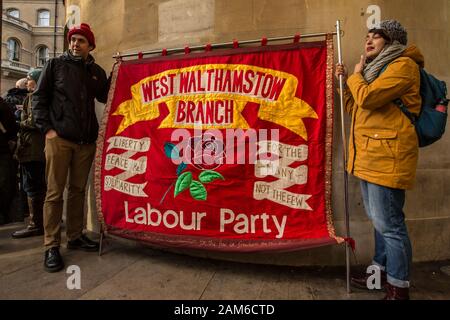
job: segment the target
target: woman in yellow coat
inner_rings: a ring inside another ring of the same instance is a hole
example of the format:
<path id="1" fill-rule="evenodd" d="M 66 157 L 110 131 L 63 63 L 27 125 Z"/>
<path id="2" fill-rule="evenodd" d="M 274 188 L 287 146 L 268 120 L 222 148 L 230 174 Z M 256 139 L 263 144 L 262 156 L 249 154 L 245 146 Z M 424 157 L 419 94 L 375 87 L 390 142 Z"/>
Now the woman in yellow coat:
<path id="1" fill-rule="evenodd" d="M 343 75 L 346 85 L 344 93 L 345 106 L 351 117 L 351 123 L 347 172 L 361 179 L 361 189 L 366 212 L 373 224 L 375 231 L 375 253 L 372 264 L 381 268 L 382 281 L 387 291 L 386 299 L 409 299 L 409 282 L 412 251 L 403 211 L 405 199 L 405 190 L 413 187 L 418 157 L 418 139 L 413 125 L 393 101 L 400 97 L 411 113 L 418 114 L 421 106 L 419 68 L 423 66 L 424 58 L 415 46 L 407 47 L 407 33 L 400 23 L 394 20 L 381 21 L 377 28 L 368 31 L 365 46 L 365 53 L 355 67 L 352 75 L 347 78 L 347 72 L 344 65 L 337 65 L 336 76 Z M 351 278 L 353 285 L 367 288 L 367 276 Z"/>

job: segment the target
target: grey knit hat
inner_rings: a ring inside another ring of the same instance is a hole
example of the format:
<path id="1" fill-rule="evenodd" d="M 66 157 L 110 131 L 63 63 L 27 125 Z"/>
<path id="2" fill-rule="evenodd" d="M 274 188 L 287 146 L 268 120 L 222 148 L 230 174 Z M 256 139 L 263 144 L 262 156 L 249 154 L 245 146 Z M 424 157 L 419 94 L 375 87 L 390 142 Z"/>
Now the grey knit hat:
<path id="1" fill-rule="evenodd" d="M 379 23 L 376 27 L 368 31 L 371 32 L 382 31 L 389 39 L 393 43 L 396 39 L 400 44 L 405 45 L 407 45 L 407 32 L 406 30 L 398 21 L 394 20 L 384 20 Z"/>

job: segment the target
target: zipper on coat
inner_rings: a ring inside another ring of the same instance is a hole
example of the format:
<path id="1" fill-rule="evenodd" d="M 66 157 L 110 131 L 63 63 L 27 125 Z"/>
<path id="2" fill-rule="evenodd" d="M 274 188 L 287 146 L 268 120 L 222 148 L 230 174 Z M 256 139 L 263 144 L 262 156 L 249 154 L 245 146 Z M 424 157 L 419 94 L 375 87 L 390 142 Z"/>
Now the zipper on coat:
<path id="1" fill-rule="evenodd" d="M 88 82 L 88 73 L 87 69 L 88 67 L 87 65 L 83 60 L 82 63 L 83 76 L 84 80 L 82 86 L 83 86 L 82 95 L 82 105 L 80 106 L 81 111 L 81 115 L 82 125 L 87 124 L 84 131 L 83 129 L 81 137 L 82 139 L 81 143 L 85 143 L 88 141 L 89 129 L 89 122 L 87 102 L 88 94 L 86 86 Z"/>
<path id="2" fill-rule="evenodd" d="M 354 174 L 354 168 L 356 157 L 356 153 L 355 134 L 355 128 L 354 128 L 356 120 L 356 116 L 358 107 L 355 103 L 355 110 L 353 113 L 352 117 L 351 130 L 352 140 L 353 150 L 352 167 L 351 174 Z"/>

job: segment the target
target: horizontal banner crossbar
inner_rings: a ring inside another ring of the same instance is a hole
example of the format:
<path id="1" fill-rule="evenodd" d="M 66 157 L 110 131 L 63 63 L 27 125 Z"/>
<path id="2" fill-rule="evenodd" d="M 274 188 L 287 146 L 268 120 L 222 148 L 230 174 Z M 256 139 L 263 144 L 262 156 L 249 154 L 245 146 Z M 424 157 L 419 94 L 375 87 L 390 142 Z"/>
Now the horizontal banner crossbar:
<path id="1" fill-rule="evenodd" d="M 160 54 L 164 52 L 165 54 L 169 54 L 186 52 L 186 48 L 185 47 L 181 48 L 159 49 L 149 51 L 129 53 L 123 54 L 118 53 L 112 57 L 118 59 L 122 58 L 139 56 L 156 54 Z M 213 44 L 199 45 L 197 46 L 189 47 L 189 51 L 199 50 L 203 50 L 207 48 L 207 46 L 213 49 L 226 48 L 233 47 L 236 43 L 236 41 L 229 42 L 219 43 Z M 324 37 L 329 34 L 333 35 L 337 35 L 337 32 L 333 32 L 331 33 L 321 33 L 305 34 L 300 36 L 300 38 L 309 38 Z M 299 36 L 297 34 L 292 36 L 276 37 L 271 38 L 267 38 L 267 42 L 281 41 L 288 40 L 292 40 Z M 244 45 L 249 44 L 260 43 L 263 39 L 256 39 L 250 40 L 239 41 L 239 45 Z"/>

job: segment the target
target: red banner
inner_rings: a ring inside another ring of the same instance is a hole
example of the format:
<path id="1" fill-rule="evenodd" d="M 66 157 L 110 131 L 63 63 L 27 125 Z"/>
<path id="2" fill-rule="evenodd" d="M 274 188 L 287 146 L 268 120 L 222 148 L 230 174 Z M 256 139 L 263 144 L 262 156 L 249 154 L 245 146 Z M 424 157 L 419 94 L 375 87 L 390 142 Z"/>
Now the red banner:
<path id="1" fill-rule="evenodd" d="M 287 45 L 212 51 L 203 53 L 156 57 L 122 62 L 114 67 L 112 86 L 99 136 L 96 164 L 97 206 L 106 231 L 115 235 L 144 241 L 162 246 L 173 246 L 228 251 L 292 250 L 341 242 L 334 232 L 331 205 L 331 164 L 333 113 L 333 50 L 332 37 L 328 36 L 326 41 Z"/>

